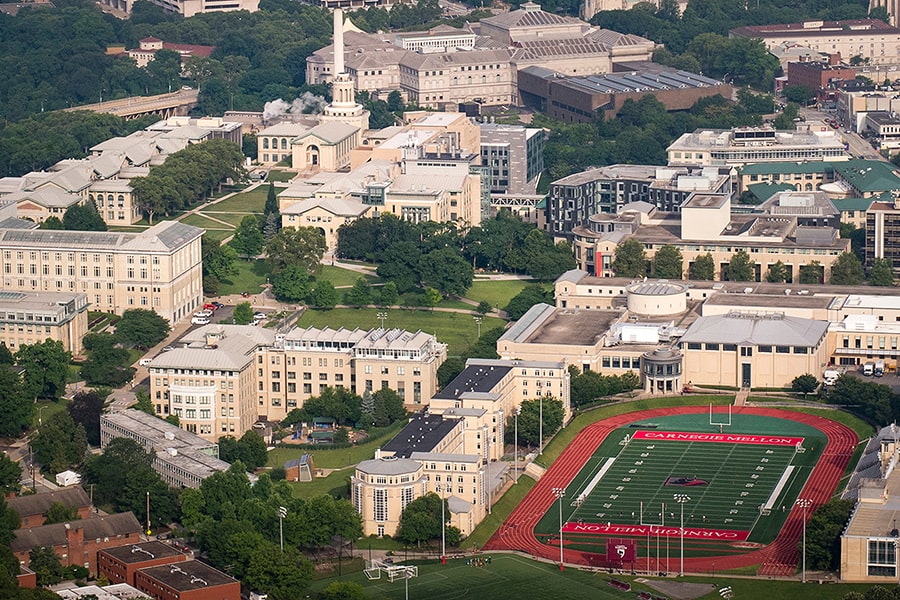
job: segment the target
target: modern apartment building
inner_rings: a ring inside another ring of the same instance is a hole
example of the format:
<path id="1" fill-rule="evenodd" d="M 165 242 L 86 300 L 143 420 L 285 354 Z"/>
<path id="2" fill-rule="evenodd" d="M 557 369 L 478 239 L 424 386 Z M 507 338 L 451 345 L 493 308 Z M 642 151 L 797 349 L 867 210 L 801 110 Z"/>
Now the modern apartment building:
<path id="1" fill-rule="evenodd" d="M 730 196 L 732 191 L 731 177 L 716 167 L 690 168 L 678 168 L 649 165 L 624 165 L 620 164 L 591 169 L 562 178 L 551 183 L 548 199 L 548 219 L 550 230 L 554 236 L 571 238 L 574 228 L 585 225 L 590 217 L 599 213 L 615 214 L 628 204 L 636 202 L 645 202 L 664 212 L 678 212 L 687 198 L 695 192 L 705 192 Z"/>
<path id="2" fill-rule="evenodd" d="M 89 304 L 87 295 L 83 293 L 0 291 L 0 342 L 14 352 L 23 346 L 42 342 L 48 339 L 61 342 L 65 350 L 78 355 L 82 349 L 82 339 L 88 331 L 88 322 L 87 315 Z"/>
<path id="3" fill-rule="evenodd" d="M 175 221 L 163 221 L 139 233 L 0 229 L 0 267 L 3 289 L 29 293 L 46 292 L 85 293 L 92 309 L 120 314 L 131 307 L 152 310 L 174 323 L 202 306 L 201 229 Z"/>
<path id="4" fill-rule="evenodd" d="M 481 164 L 488 169 L 490 190 L 492 194 L 535 194 L 538 180 L 544 168 L 543 154 L 544 144 L 544 133 L 542 129 L 492 123 L 479 123 L 481 141 L 480 146 Z"/>

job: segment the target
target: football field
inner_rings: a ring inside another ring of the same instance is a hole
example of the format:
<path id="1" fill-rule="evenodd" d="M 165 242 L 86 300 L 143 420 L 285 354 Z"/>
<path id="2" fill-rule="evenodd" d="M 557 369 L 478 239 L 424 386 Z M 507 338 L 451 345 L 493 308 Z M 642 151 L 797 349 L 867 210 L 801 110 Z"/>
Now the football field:
<path id="1" fill-rule="evenodd" d="M 801 424 L 760 417 L 736 418 L 732 426 L 721 428 L 694 419 L 691 423 L 677 418 L 651 423 L 635 423 L 612 432 L 562 492 L 563 498 L 544 515 L 534 532 L 548 544 L 559 534 L 559 508 L 562 509 L 563 532 L 572 543 L 590 544 L 593 537 L 680 537 L 683 517 L 685 539 L 698 543 L 767 543 L 777 534 L 815 462 L 816 446 L 825 447 L 820 433 Z M 603 544 L 601 538 L 592 543 Z"/>

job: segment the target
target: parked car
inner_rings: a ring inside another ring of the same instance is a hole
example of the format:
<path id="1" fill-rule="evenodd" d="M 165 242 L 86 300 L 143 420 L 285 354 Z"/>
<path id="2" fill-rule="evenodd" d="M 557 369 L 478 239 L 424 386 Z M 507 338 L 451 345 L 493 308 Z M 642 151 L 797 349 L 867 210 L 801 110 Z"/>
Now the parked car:
<path id="1" fill-rule="evenodd" d="M 153 359 L 149 358 L 144 358 L 139 361 L 139 366 L 143 367 L 147 366 L 151 363 Z"/>
<path id="2" fill-rule="evenodd" d="M 207 310 L 205 309 L 194 313 L 194 317 L 201 318 L 207 318 L 207 319 L 213 315 L 213 311 L 211 310 Z"/>
<path id="3" fill-rule="evenodd" d="M 171 351 L 175 349 L 174 346 L 168 345 L 161 349 L 162 352 L 166 352 Z"/>
<path id="4" fill-rule="evenodd" d="M 217 304 L 213 303 L 205 303 L 203 307 L 204 311 L 214 311 L 218 310 L 219 306 Z"/>
<path id="5" fill-rule="evenodd" d="M 217 308 L 222 308 L 225 306 L 224 304 L 217 301 L 213 301 L 211 304 L 215 306 Z"/>
<path id="6" fill-rule="evenodd" d="M 269 317 L 268 316 L 268 315 L 264 313 L 260 312 L 256 312 L 252 317 L 256 320 L 263 320 Z"/>
<path id="7" fill-rule="evenodd" d="M 210 324 L 210 321 L 208 317 L 194 316 L 191 321 L 192 324 L 197 325 L 205 325 Z"/>

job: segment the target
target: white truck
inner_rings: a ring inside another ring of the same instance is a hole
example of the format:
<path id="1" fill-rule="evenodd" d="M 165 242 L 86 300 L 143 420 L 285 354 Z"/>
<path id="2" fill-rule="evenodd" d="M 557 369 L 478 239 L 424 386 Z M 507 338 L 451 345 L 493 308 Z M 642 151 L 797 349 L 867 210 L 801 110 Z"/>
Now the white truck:
<path id="1" fill-rule="evenodd" d="M 867 362 L 862 366 L 862 371 L 863 375 L 868 376 L 873 376 L 874 372 L 875 363 L 871 362 Z"/>
<path id="2" fill-rule="evenodd" d="M 882 377 L 885 372 L 885 360 L 877 360 L 874 365 L 874 373 L 873 373 L 875 377 Z"/>
<path id="3" fill-rule="evenodd" d="M 836 369 L 825 369 L 823 376 L 823 380 L 825 385 L 829 386 L 834 385 L 838 378 L 842 374 Z"/>

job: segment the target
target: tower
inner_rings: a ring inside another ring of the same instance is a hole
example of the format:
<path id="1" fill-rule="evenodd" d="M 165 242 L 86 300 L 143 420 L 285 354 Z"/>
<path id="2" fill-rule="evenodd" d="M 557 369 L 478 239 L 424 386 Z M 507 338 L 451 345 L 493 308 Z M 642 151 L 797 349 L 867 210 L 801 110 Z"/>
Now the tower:
<path id="1" fill-rule="evenodd" d="M 355 101 L 355 90 L 353 80 L 345 71 L 344 63 L 343 18 L 342 9 L 336 8 L 333 13 L 334 33 L 334 65 L 332 90 L 333 98 L 332 103 L 325 108 L 321 119 L 323 123 L 337 121 L 346 123 L 364 130 L 368 129 L 369 113 L 364 107 Z"/>

